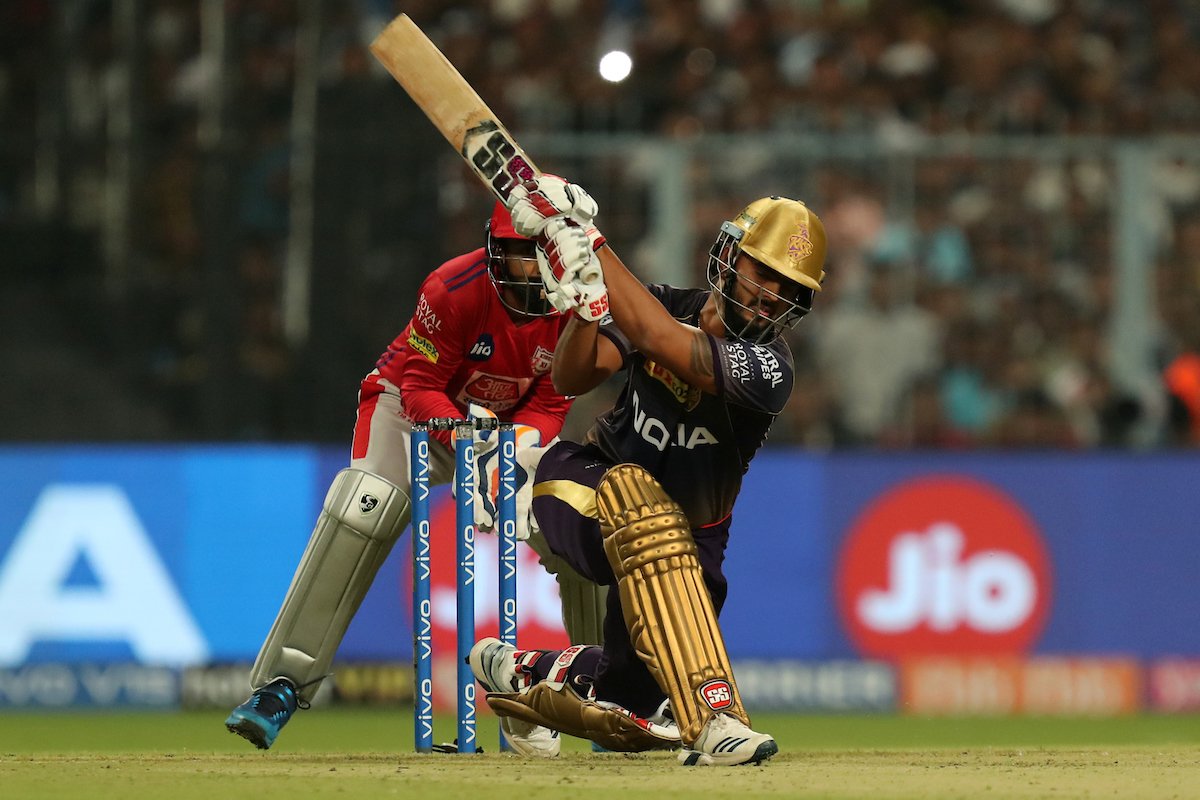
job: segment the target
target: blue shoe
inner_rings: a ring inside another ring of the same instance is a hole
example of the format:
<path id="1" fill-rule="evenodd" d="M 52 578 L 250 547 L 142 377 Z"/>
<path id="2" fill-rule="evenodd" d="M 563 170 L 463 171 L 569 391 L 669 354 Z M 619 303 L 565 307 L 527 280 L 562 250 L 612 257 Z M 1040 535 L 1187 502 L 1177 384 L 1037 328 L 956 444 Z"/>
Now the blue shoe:
<path id="1" fill-rule="evenodd" d="M 286 678 L 278 678 L 254 692 L 247 700 L 232 711 L 225 723 L 228 730 L 243 737 L 260 749 L 269 749 L 281 730 L 299 706 L 299 699 L 294 685 Z"/>

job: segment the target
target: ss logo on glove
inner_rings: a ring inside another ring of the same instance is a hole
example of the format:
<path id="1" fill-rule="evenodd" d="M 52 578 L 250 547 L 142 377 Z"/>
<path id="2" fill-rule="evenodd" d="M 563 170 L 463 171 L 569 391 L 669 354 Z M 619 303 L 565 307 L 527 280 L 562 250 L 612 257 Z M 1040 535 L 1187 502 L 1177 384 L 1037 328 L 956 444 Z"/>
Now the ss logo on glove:
<path id="1" fill-rule="evenodd" d="M 591 319 L 598 319 L 608 312 L 609 308 L 608 295 L 606 293 L 588 304 Z"/>

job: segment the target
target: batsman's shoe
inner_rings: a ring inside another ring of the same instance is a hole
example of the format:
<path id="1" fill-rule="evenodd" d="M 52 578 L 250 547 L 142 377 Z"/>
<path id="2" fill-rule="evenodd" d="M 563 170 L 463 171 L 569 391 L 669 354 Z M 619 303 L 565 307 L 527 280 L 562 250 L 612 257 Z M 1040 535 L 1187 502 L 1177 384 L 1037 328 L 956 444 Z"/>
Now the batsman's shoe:
<path id="1" fill-rule="evenodd" d="M 544 651 L 522 651 L 493 637 L 487 637 L 475 643 L 468 657 L 468 663 L 475 677 L 488 692 L 522 692 L 533 683 L 529 671 Z M 521 755 L 529 757 L 554 758 L 560 754 L 561 744 L 559 733 L 543 726 L 532 724 L 512 717 L 500 716 L 501 728 L 512 750 Z"/>
<path id="2" fill-rule="evenodd" d="M 254 692 L 246 701 L 234 709 L 225 722 L 228 730 L 243 737 L 260 749 L 269 749 L 281 730 L 299 706 L 299 699 L 294 685 L 286 678 L 278 678 Z"/>
<path id="3" fill-rule="evenodd" d="M 708 721 L 693 746 L 682 749 L 678 756 L 679 762 L 685 766 L 729 766 L 761 763 L 778 752 L 778 745 L 771 736 L 755 732 L 735 718 L 726 714 L 717 714 Z"/>
<path id="4" fill-rule="evenodd" d="M 534 663 L 545 652 L 534 650 L 522 651 L 493 637 L 487 637 L 476 642 L 469 653 L 468 663 L 475 677 L 488 692 L 520 692 L 528 688 L 532 683 L 530 672 Z"/>

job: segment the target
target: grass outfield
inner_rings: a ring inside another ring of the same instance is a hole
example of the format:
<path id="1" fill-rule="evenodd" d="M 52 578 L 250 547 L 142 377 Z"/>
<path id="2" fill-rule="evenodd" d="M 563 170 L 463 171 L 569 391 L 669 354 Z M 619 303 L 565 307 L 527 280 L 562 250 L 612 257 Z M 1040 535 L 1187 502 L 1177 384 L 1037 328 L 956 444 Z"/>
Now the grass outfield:
<path id="1" fill-rule="evenodd" d="M 667 753 L 632 756 L 592 753 L 585 742 L 567 739 L 563 757 L 553 762 L 529 761 L 495 753 L 495 719 L 480 718 L 480 739 L 488 753 L 474 757 L 412 754 L 412 712 L 402 709 L 387 711 L 320 710 L 303 714 L 290 725 L 271 752 L 259 752 L 222 728 L 222 711 L 154 714 L 0 714 L 0 797 L 10 800 L 29 798 L 171 798 L 370 798 L 447 797 L 484 800 L 557 796 L 777 798 L 1200 798 L 1200 718 L 1143 716 L 1115 719 L 915 719 L 899 717 L 809 717 L 756 714 L 755 727 L 775 734 L 782 752 L 763 767 L 685 770 Z M 439 740 L 452 734 L 453 721 L 438 719 Z"/>

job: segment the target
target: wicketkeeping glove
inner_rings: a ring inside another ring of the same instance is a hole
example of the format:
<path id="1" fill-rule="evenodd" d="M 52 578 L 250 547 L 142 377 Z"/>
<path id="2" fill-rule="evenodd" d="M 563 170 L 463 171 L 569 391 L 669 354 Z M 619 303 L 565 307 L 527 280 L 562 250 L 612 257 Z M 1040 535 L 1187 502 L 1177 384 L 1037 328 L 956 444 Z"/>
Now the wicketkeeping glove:
<path id="1" fill-rule="evenodd" d="M 474 445 L 476 463 L 475 467 L 476 488 L 474 496 L 474 521 L 477 532 L 495 533 L 499 522 L 498 502 L 500 482 L 500 451 L 498 430 L 476 430 Z M 528 520 L 532 496 L 532 471 L 522 466 L 522 454 L 530 450 L 539 450 L 541 435 L 539 430 L 531 426 L 515 424 L 516 451 L 515 475 L 516 495 L 516 537 L 521 540 L 529 538 L 529 525 Z M 495 417 L 495 412 L 472 403 L 469 407 L 470 416 L 477 418 Z"/>
<path id="2" fill-rule="evenodd" d="M 550 448 L 559 442 L 557 435 L 544 446 L 518 447 L 516 457 L 517 464 L 518 488 L 516 496 L 516 535 L 519 540 L 527 540 L 532 531 L 541 530 L 532 512 L 532 492 L 536 477 L 536 471 L 541 459 Z"/>

